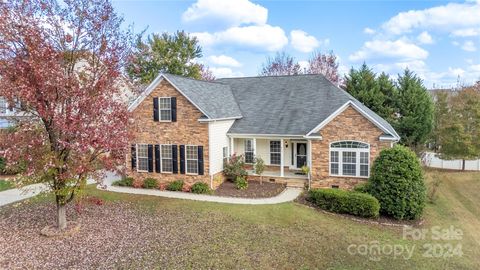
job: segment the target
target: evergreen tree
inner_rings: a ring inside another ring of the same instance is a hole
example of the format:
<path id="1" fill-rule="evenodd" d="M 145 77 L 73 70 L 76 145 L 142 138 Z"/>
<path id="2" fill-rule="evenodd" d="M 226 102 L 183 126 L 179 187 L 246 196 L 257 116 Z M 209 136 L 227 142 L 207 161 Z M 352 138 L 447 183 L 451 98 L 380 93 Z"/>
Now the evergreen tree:
<path id="1" fill-rule="evenodd" d="M 398 115 L 393 123 L 394 127 L 401 137 L 401 143 L 418 151 L 421 146 L 425 143 L 433 128 L 434 107 L 432 99 L 423 84 L 423 81 L 411 71 L 406 69 L 403 74 L 398 77 L 397 85 L 398 93 L 396 102 L 398 111 L 397 110 Z"/>
<path id="2" fill-rule="evenodd" d="M 383 92 L 381 91 L 379 83 L 374 72 L 364 63 L 359 70 L 351 69 L 349 73 L 345 78 L 346 84 L 346 91 L 356 98 L 366 106 L 381 116 L 388 120 L 390 116 L 392 109 L 390 108 L 385 108 L 385 104 L 386 98 Z M 386 89 L 388 88 L 385 81 L 385 77 L 382 77 L 382 87 Z"/>
<path id="3" fill-rule="evenodd" d="M 382 72 L 377 79 L 379 90 L 383 95 L 383 105 L 377 113 L 390 123 L 393 123 L 394 119 L 395 119 L 397 110 L 396 107 L 397 90 L 394 83 L 390 78 L 388 74 Z"/>
<path id="4" fill-rule="evenodd" d="M 200 64 L 194 63 L 194 60 L 202 56 L 202 48 L 198 45 L 198 41 L 195 37 L 191 37 L 183 31 L 178 31 L 174 34 L 164 33 L 160 35 L 156 34 L 150 35 L 145 43 L 139 36 L 136 46 L 136 49 L 130 58 L 127 68 L 127 72 L 130 78 L 137 82 L 147 84 L 154 80 L 159 73 L 162 72 L 189 77 L 197 79 L 202 79 L 202 68 Z"/>

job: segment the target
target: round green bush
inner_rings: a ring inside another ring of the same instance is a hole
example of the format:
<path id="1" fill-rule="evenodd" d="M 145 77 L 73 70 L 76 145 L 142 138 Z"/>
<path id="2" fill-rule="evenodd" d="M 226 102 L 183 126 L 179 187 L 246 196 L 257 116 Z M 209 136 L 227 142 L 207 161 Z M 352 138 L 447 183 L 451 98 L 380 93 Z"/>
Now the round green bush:
<path id="1" fill-rule="evenodd" d="M 208 184 L 201 182 L 197 182 L 192 185 L 191 190 L 192 193 L 201 194 L 206 194 L 210 193 L 210 189 L 208 185 Z"/>
<path id="2" fill-rule="evenodd" d="M 235 181 L 235 185 L 237 189 L 243 190 L 248 188 L 248 180 L 247 182 L 246 177 L 244 177 L 238 176 L 240 177 L 236 177 Z"/>
<path id="3" fill-rule="evenodd" d="M 307 200 L 311 202 L 320 208 L 329 211 L 337 213 L 346 214 L 369 218 L 374 218 L 379 216 L 380 205 L 377 199 L 371 195 L 363 193 L 336 189 L 311 189 L 308 193 Z"/>
<path id="4" fill-rule="evenodd" d="M 175 180 L 167 185 L 166 189 L 170 191 L 182 191 L 183 185 L 184 185 L 184 181 L 182 180 Z"/>
<path id="5" fill-rule="evenodd" d="M 402 220 L 410 220 L 419 218 L 422 214 L 426 200 L 426 188 L 420 163 L 414 152 L 404 146 L 396 145 L 395 147 L 383 150 L 377 158 L 374 163 L 368 185 L 368 192 L 379 200 L 381 208 L 380 213 Z"/>
<path id="6" fill-rule="evenodd" d="M 152 189 L 157 187 L 158 185 L 157 180 L 153 178 L 146 178 L 143 183 L 143 188 Z"/>

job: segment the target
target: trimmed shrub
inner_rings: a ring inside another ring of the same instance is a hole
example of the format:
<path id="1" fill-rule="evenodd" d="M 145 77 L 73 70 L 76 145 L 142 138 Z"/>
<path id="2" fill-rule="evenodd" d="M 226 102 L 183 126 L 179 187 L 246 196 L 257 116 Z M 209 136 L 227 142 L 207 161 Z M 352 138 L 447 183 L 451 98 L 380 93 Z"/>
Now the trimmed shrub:
<path id="1" fill-rule="evenodd" d="M 425 206 L 426 198 L 426 189 L 423 175 L 420 163 L 414 152 L 404 146 L 396 145 L 395 147 L 383 150 L 374 162 L 371 175 L 368 184 L 368 192 L 379 200 L 381 207 L 380 212 L 396 219 L 405 220 L 418 219 L 421 215 Z"/>
<path id="2" fill-rule="evenodd" d="M 125 178 L 113 182 L 112 185 L 119 186 L 133 186 L 134 179 L 131 177 L 125 177 Z"/>
<path id="3" fill-rule="evenodd" d="M 377 199 L 368 194 L 343 190 L 337 189 L 311 189 L 308 194 L 307 200 L 313 203 L 320 208 L 332 212 L 344 214 L 349 214 L 362 217 L 373 218 L 379 216 L 380 205 Z"/>
<path id="4" fill-rule="evenodd" d="M 144 179 L 142 187 L 144 188 L 151 189 L 156 188 L 158 187 L 158 183 L 156 179 L 152 178 L 148 178 Z"/>
<path id="5" fill-rule="evenodd" d="M 361 183 L 354 186 L 353 191 L 363 193 L 368 193 L 368 183 Z"/>
<path id="6" fill-rule="evenodd" d="M 244 156 L 238 156 L 234 154 L 234 155 L 231 156 L 226 164 L 224 164 L 224 173 L 227 178 L 232 181 L 235 181 L 237 177 L 245 177 L 247 176 L 247 172 L 244 167 L 245 167 L 245 163 L 243 157 Z"/>
<path id="7" fill-rule="evenodd" d="M 247 182 L 246 177 L 240 177 L 240 176 L 235 179 L 235 185 L 237 189 L 243 190 L 248 188 L 248 180 Z"/>
<path id="8" fill-rule="evenodd" d="M 182 180 L 177 180 L 172 182 L 167 185 L 166 189 L 170 191 L 182 191 L 183 185 L 184 185 L 184 181 Z"/>
<path id="9" fill-rule="evenodd" d="M 208 184 L 201 182 L 197 182 L 192 185 L 191 190 L 192 193 L 201 194 L 206 194 L 210 193 L 210 189 L 208 185 Z"/>

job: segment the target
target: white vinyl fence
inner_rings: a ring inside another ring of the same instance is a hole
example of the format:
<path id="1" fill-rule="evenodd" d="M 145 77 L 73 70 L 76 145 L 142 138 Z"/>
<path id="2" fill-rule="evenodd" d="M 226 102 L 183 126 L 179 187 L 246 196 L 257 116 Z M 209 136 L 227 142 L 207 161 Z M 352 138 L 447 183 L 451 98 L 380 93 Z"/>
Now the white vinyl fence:
<path id="1" fill-rule="evenodd" d="M 445 169 L 458 170 L 462 170 L 462 166 L 463 160 L 444 160 L 438 157 L 436 153 L 430 152 L 425 152 L 422 156 L 422 161 L 424 165 L 428 167 Z M 465 170 L 474 171 L 480 171 L 480 159 L 475 160 L 465 160 Z"/>

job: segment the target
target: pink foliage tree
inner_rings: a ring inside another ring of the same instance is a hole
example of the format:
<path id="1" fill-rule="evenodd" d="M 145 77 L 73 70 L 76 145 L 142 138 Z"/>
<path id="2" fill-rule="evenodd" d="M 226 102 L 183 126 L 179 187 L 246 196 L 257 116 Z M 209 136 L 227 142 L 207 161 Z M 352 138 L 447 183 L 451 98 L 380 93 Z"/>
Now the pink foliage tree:
<path id="1" fill-rule="evenodd" d="M 262 76 L 272 76 L 293 75 L 297 75 L 302 73 L 300 65 L 296 62 L 295 58 L 284 52 L 277 52 L 274 57 L 267 57 L 266 61 L 263 65 L 259 75 Z"/>
<path id="2" fill-rule="evenodd" d="M 307 74 L 321 74 L 323 75 L 334 84 L 339 85 L 340 83 L 340 77 L 338 71 L 339 63 L 338 65 L 337 56 L 332 52 L 327 54 L 323 54 L 319 52 L 315 52 L 308 61 L 309 65 L 306 71 Z"/>
<path id="3" fill-rule="evenodd" d="M 209 68 L 209 67 L 202 64 L 200 64 L 200 68 L 201 76 L 202 80 L 209 81 L 214 81 L 216 78 L 213 73 Z"/>
<path id="4" fill-rule="evenodd" d="M 20 103 L 22 112 L 26 115 L 9 135 L 5 153 L 8 162 L 16 162 L 22 160 L 27 166 L 19 181 L 20 186 L 39 182 L 48 183 L 55 196 L 57 208 L 57 225 L 59 229 L 66 229 L 66 206 L 81 190 L 88 178 L 101 179 L 102 173 L 97 169 L 113 170 L 123 163 L 129 134 L 125 128 L 128 118 L 128 113 L 120 85 L 122 67 L 130 49 L 131 34 L 121 30 L 122 18 L 116 15 L 110 1 L 78 0 L 63 0 L 61 4 L 53 0 L 10 0 L 0 3 L 0 96 L 4 96 L 10 103 Z"/>

